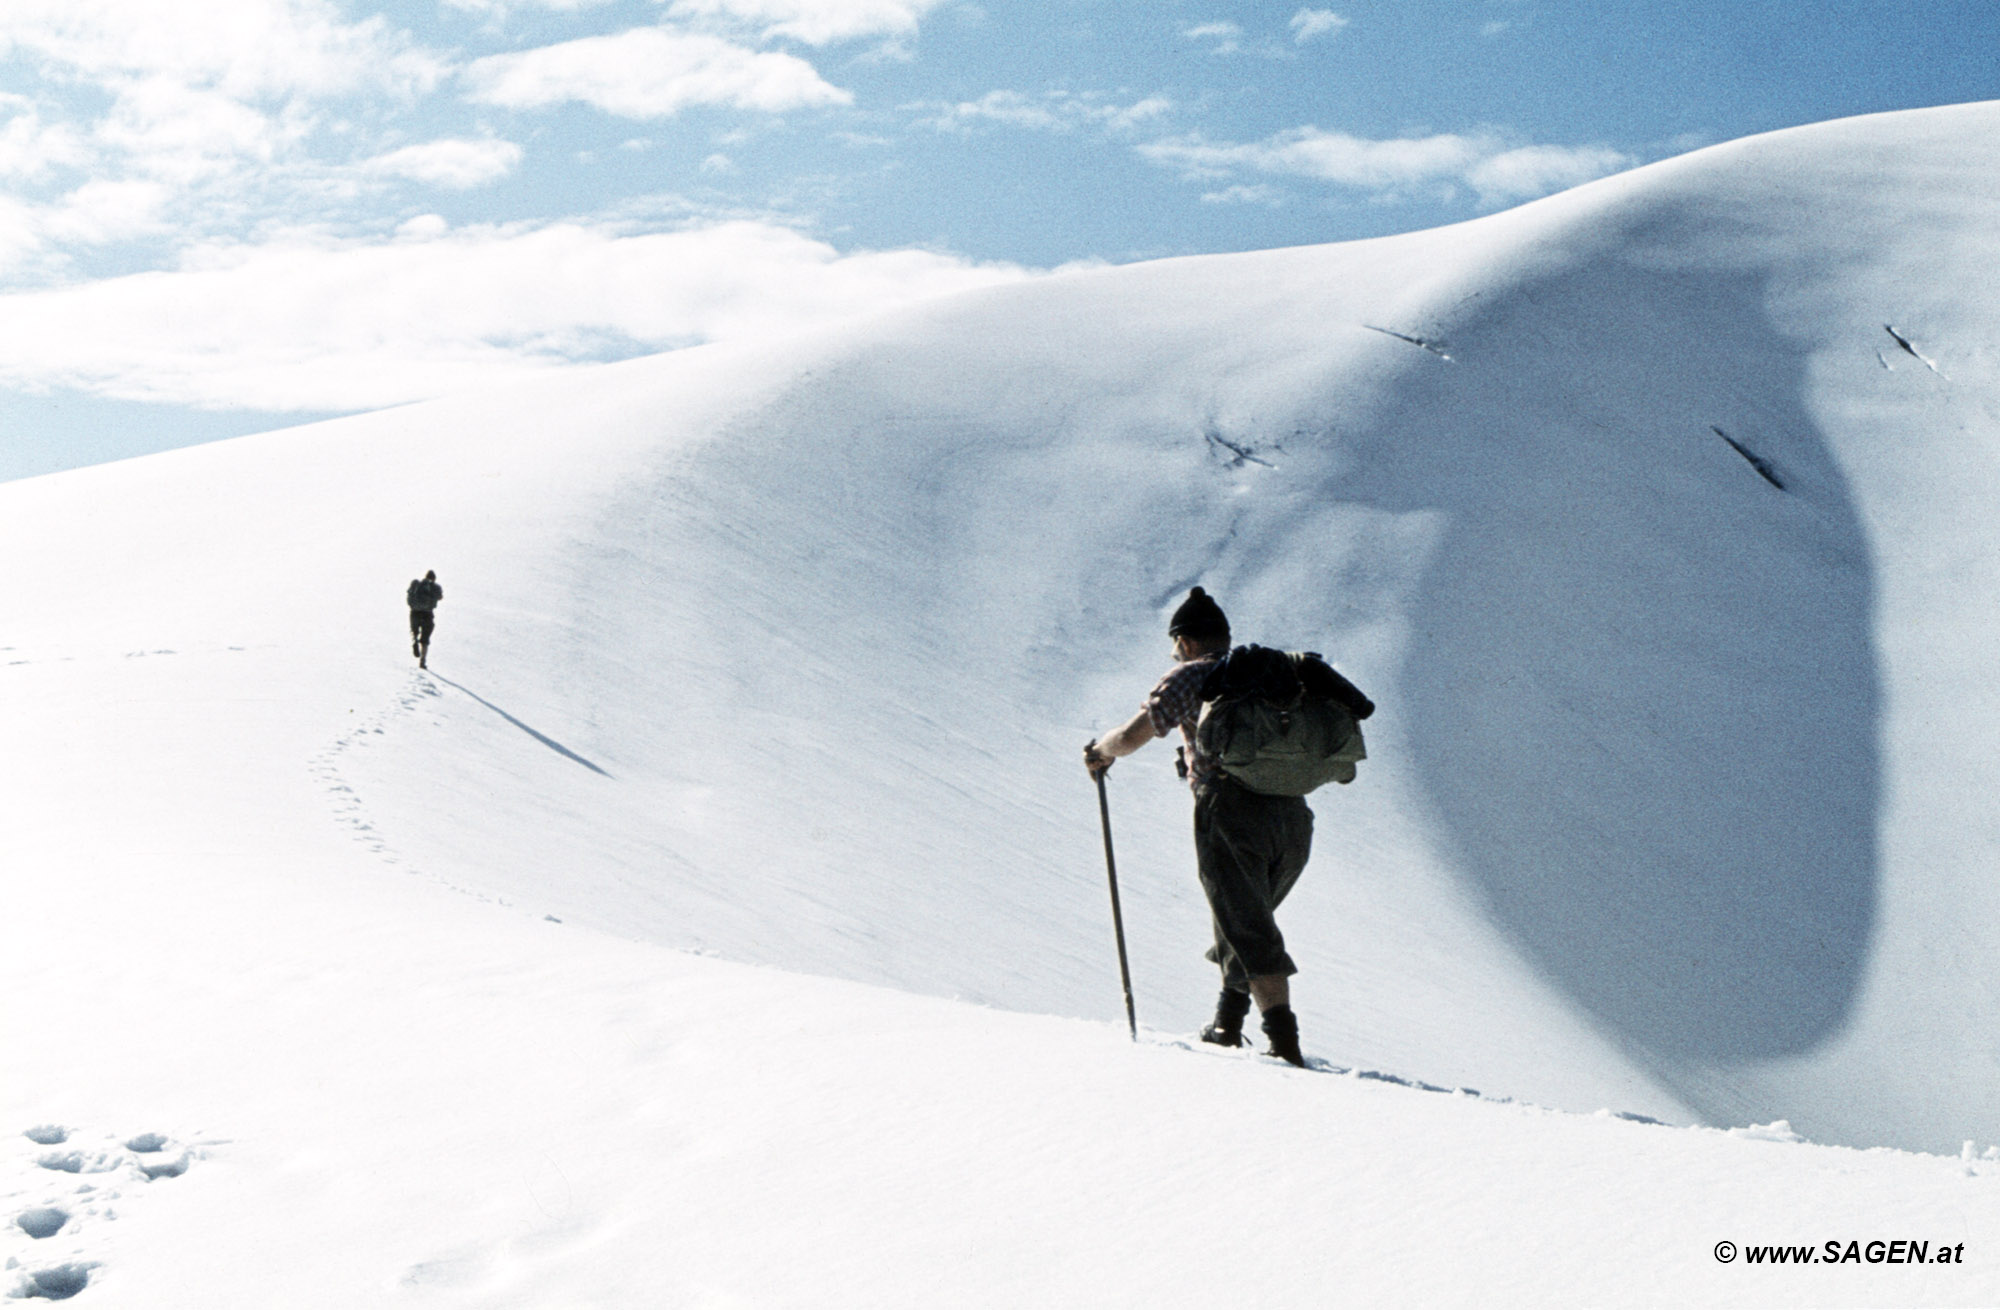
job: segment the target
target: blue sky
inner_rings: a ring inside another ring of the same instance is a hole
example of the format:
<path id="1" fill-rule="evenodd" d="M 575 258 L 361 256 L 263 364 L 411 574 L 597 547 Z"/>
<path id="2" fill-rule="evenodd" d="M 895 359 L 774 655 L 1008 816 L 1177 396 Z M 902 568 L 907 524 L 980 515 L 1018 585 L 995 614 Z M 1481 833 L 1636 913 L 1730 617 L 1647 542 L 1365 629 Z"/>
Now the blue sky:
<path id="1" fill-rule="evenodd" d="M 1848 114 L 2000 97 L 2000 6 L 1989 0 L 1647 4 L 1533 0 L 1317 0 L 1279 5 L 1153 0 L 415 0 L 386 6 L 354 0 L 7 0 L 0 7 L 0 479 L 32 474 L 709 340 L 773 333 L 1073 264 L 1352 239 L 1455 222 L 1706 144 Z"/>

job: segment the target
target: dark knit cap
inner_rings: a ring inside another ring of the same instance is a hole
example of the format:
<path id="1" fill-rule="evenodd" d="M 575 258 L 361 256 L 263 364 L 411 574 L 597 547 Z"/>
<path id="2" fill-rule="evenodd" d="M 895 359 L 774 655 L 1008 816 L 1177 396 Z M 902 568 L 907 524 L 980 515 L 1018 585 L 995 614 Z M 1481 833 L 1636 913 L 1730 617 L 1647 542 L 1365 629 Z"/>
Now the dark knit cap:
<path id="1" fill-rule="evenodd" d="M 1169 637 L 1187 637 L 1198 642 L 1228 637 L 1230 632 L 1228 620 L 1218 604 L 1198 586 L 1192 589 L 1188 597 L 1174 613 L 1169 628 Z"/>

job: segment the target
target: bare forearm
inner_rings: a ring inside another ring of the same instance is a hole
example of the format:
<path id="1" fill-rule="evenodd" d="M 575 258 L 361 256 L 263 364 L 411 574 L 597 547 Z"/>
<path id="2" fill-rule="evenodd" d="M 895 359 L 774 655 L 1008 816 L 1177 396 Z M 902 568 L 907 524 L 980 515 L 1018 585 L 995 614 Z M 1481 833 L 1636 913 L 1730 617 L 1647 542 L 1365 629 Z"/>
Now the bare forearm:
<path id="1" fill-rule="evenodd" d="M 1154 727 L 1150 714 L 1142 710 L 1132 719 L 1098 741 L 1098 754 L 1113 758 L 1119 758 L 1133 753 L 1159 736 Z"/>
<path id="2" fill-rule="evenodd" d="M 1114 759 L 1130 754 L 1158 736 L 1149 713 L 1143 709 L 1134 718 L 1085 747 L 1085 766 L 1094 774 L 1100 777 Z"/>

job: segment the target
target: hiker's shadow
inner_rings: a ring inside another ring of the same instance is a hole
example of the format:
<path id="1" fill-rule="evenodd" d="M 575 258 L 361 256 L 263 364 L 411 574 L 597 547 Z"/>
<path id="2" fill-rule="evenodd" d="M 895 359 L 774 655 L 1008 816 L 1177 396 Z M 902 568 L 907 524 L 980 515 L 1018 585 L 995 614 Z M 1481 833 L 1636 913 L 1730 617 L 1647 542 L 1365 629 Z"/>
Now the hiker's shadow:
<path id="1" fill-rule="evenodd" d="M 1399 700 L 1416 769 L 1462 869 L 1493 919 L 1541 974 L 1700 1110 L 1704 1069 L 1809 1053 L 1841 1030 L 1865 974 L 1874 914 L 1881 775 L 1871 562 L 1867 540 L 1843 477 L 1804 403 L 1804 354 L 1772 329 L 1755 279 L 1668 273 L 1606 263 L 1511 298 L 1507 318 L 1465 325 L 1456 362 L 1426 360 L 1364 459 L 1363 500 L 1389 509 L 1438 512 L 1444 531 L 1420 584 Z M 1588 374 L 1565 363 L 1564 331 L 1587 336 Z M 1713 429 L 1755 453 L 1785 485 L 1777 487 Z M 1519 404 L 1490 403 L 1511 385 Z"/>
<path id="2" fill-rule="evenodd" d="M 436 682 L 454 689 L 490 711 L 553 752 L 603 777 L 610 778 L 610 774 L 597 764 L 537 730 L 464 686 L 439 674 L 434 670 L 428 670 L 428 676 Z"/>

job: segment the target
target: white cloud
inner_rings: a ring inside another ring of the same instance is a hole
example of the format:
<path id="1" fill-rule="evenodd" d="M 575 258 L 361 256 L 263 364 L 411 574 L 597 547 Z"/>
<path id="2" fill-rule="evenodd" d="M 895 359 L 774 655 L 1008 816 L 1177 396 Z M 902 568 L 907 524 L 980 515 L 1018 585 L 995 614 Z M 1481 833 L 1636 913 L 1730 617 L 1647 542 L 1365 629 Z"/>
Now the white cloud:
<path id="1" fill-rule="evenodd" d="M 0 192 L 0 273 L 5 273 L 26 262 L 41 249 L 42 238 L 39 217 L 33 208 Z"/>
<path id="2" fill-rule="evenodd" d="M 268 164 L 297 133 L 281 116 L 268 113 L 237 98 L 166 76 L 152 76 L 125 81 L 107 117 L 94 126 L 93 143 L 121 158 L 123 166 L 141 175 L 187 186 L 230 172 L 241 163 Z"/>
<path id="3" fill-rule="evenodd" d="M 1228 21 L 1215 21 L 1183 27 L 1181 34 L 1186 40 L 1215 42 L 1212 52 L 1219 55 L 1235 54 L 1241 50 L 1241 40 L 1244 31 L 1238 24 Z"/>
<path id="4" fill-rule="evenodd" d="M 134 180 L 93 179 L 50 203 L 34 204 L 0 195 L 0 274 L 12 274 L 30 268 L 43 275 L 65 262 L 51 251 L 107 246 L 136 237 L 162 234 L 172 230 L 165 217 L 172 191 L 159 183 Z"/>
<path id="5" fill-rule="evenodd" d="M 1099 94 L 1056 91 L 1037 96 L 1000 89 L 974 101 L 944 106 L 927 106 L 923 124 L 941 131 L 961 131 L 983 122 L 1037 130 L 1066 131 L 1092 126 L 1127 132 L 1171 112 L 1174 104 L 1166 97 L 1152 96 L 1122 106 Z"/>
<path id="6" fill-rule="evenodd" d="M 494 181 L 509 174 L 523 158 L 520 147 L 504 139 L 445 139 L 404 147 L 369 160 L 361 166 L 362 171 L 378 175 L 399 177 L 454 189 L 468 189 Z"/>
<path id="7" fill-rule="evenodd" d="M 1112 107 L 1101 119 L 1106 125 L 1119 130 L 1131 130 L 1171 112 L 1174 104 L 1170 99 L 1160 96 L 1147 97 L 1121 109 Z"/>
<path id="8" fill-rule="evenodd" d="M 1292 60 L 1299 57 L 1293 46 L 1345 25 L 1346 21 L 1330 11 L 1302 10 L 1289 22 L 1296 38 L 1291 46 L 1268 35 L 1259 35 L 1253 40 L 1239 23 L 1227 20 L 1217 20 L 1182 26 L 1180 33 L 1184 40 L 1210 43 L 1210 54 L 1220 57 L 1248 55 L 1278 60 Z"/>
<path id="9" fill-rule="evenodd" d="M 677 231 L 636 233 L 579 222 L 450 231 L 428 214 L 387 239 L 363 242 L 301 235 L 260 244 L 215 246 L 191 253 L 178 268 L 0 297 L 0 384 L 26 389 L 77 388 L 105 396 L 224 408 L 343 411 L 401 403 L 602 356 L 789 331 L 963 289 L 1020 280 L 1028 270 L 917 250 L 847 253 L 788 228 L 749 220 Z M 9 228 L 0 208 L 0 242 Z"/>
<path id="10" fill-rule="evenodd" d="M 1204 203 L 1221 205 L 1228 204 L 1250 204 L 1277 208 L 1285 203 L 1284 193 L 1277 188 L 1266 185 L 1233 185 L 1218 191 L 1205 193 L 1200 197 Z"/>
<path id="11" fill-rule="evenodd" d="M 1193 177 L 1216 178 L 1244 172 L 1298 176 L 1365 189 L 1380 189 L 1457 176 L 1481 157 L 1477 142 L 1455 135 L 1383 140 L 1371 140 L 1309 127 L 1285 132 L 1256 144 L 1210 143 L 1195 137 L 1151 143 L 1140 151 L 1155 162 L 1179 166 Z"/>
<path id="12" fill-rule="evenodd" d="M 614 0 L 440 0 L 446 7 L 459 10 L 503 19 L 517 9 L 539 9 L 565 13 L 600 7 Z"/>
<path id="13" fill-rule="evenodd" d="M 81 136 L 65 124 L 45 124 L 32 104 L 19 97 L 0 96 L 0 114 L 8 114 L 0 123 L 0 177 L 32 181 L 42 178 L 53 169 L 80 166 L 89 159 L 88 148 Z"/>
<path id="14" fill-rule="evenodd" d="M 1484 159 L 1466 173 L 1466 179 L 1479 194 L 1482 203 L 1492 204 L 1536 197 L 1586 182 L 1634 166 L 1636 159 L 1606 147 L 1580 147 L 1532 146 L 1509 150 Z"/>
<path id="15" fill-rule="evenodd" d="M 353 116 L 394 114 L 437 85 L 447 65 L 378 16 L 355 22 L 333 0 L 205 0 L 199 5 L 162 4 L 154 0 L 0 0 L 0 50 L 35 96 L 0 97 L 0 146 L 0 176 L 37 180 L 64 168 L 89 175 L 93 183 L 59 203 L 30 206 L 25 228 L 16 221 L 8 240 L 16 264 L 38 253 L 43 276 L 62 269 L 75 246 L 105 245 L 125 235 L 160 234 L 178 223 L 189 235 L 241 225 L 279 196 L 312 201 L 353 191 L 336 167 L 313 158 L 308 144 L 317 132 L 352 132 Z"/>
<path id="16" fill-rule="evenodd" d="M 670 117 L 691 105 L 720 105 L 771 112 L 851 103 L 850 94 L 823 81 L 809 63 L 788 54 L 753 51 L 711 36 L 659 28 L 639 28 L 612 36 L 590 37 L 518 53 L 485 57 L 469 66 L 466 75 L 479 101 L 515 108 L 533 108 L 573 101 L 588 103 L 615 115 L 637 119 Z"/>
<path id="17" fill-rule="evenodd" d="M 1289 25 L 1296 43 L 1302 44 L 1320 37 L 1336 33 L 1349 25 L 1350 20 L 1331 10 L 1315 9 L 1301 9 L 1291 19 Z"/>
<path id="18" fill-rule="evenodd" d="M 977 100 L 942 107 L 925 120 L 926 125 L 942 130 L 961 129 L 980 122 L 989 122 L 1018 127 L 1053 130 L 1065 127 L 1063 120 L 1051 105 L 1040 99 L 1015 91 L 995 90 Z"/>
<path id="19" fill-rule="evenodd" d="M 40 224 L 45 235 L 59 243 L 75 245 L 105 245 L 166 229 L 164 214 L 172 193 L 159 183 L 131 180 L 92 180 L 65 196 L 61 203 L 43 212 Z"/>
<path id="20" fill-rule="evenodd" d="M 450 230 L 449 221 L 434 212 L 413 217 L 399 224 L 394 232 L 399 239 L 415 241 L 433 240 L 448 234 Z"/>
<path id="21" fill-rule="evenodd" d="M 1227 179 L 1246 173 L 1304 178 L 1382 195 L 1471 186 L 1485 205 L 1525 199 L 1593 179 L 1633 165 L 1636 159 L 1605 147 L 1514 146 L 1497 133 L 1454 134 L 1375 140 L 1304 126 L 1255 143 L 1212 143 L 1197 137 L 1162 140 L 1140 147 L 1143 156 L 1199 180 Z"/>
<path id="22" fill-rule="evenodd" d="M 719 21 L 756 30 L 764 39 L 785 38 L 816 46 L 866 37 L 907 37 L 915 34 L 922 18 L 939 0 L 673 0 L 668 13 L 675 18 L 692 21 Z"/>
<path id="23" fill-rule="evenodd" d="M 21 49 L 93 82 L 114 83 L 128 77 L 163 77 L 244 100 L 295 95 L 325 96 L 369 88 L 420 89 L 434 84 L 444 71 L 440 60 L 418 49 L 378 15 L 355 23 L 328 0 L 204 0 L 197 6 L 162 3 L 157 0 L 7 0 L 0 8 L 0 54 Z"/>

